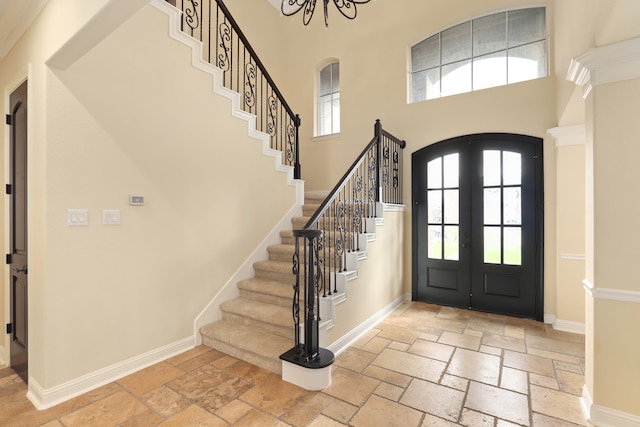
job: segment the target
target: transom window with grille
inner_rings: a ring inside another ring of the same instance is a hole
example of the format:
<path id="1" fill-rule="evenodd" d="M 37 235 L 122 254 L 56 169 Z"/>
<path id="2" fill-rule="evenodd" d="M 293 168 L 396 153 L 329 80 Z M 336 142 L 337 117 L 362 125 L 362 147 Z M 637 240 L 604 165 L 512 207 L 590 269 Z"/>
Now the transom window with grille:
<path id="1" fill-rule="evenodd" d="M 320 72 L 319 76 L 318 99 L 318 106 L 317 135 L 320 136 L 340 133 L 340 86 L 339 63 L 335 62 L 325 66 Z"/>
<path id="2" fill-rule="evenodd" d="M 459 24 L 423 40 L 411 48 L 411 86 L 410 101 L 416 102 L 539 78 L 547 76 L 546 8 L 538 7 L 496 13 Z"/>

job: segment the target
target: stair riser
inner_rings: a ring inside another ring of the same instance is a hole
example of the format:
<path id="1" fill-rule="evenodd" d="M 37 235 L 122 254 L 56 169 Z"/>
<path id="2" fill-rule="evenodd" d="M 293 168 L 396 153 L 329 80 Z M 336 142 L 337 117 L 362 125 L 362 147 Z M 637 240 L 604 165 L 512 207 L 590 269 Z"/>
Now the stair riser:
<path id="1" fill-rule="evenodd" d="M 275 373 L 281 376 L 282 370 L 281 371 L 282 363 L 279 359 L 270 358 L 251 352 L 246 351 L 238 348 L 229 343 L 220 341 L 216 339 L 209 337 L 203 335 L 202 340 L 203 344 L 234 357 Z"/>
<path id="2" fill-rule="evenodd" d="M 292 263 L 293 259 L 294 250 L 292 249 L 290 253 L 278 252 L 269 252 L 269 260 L 281 262 Z M 340 257 L 334 259 L 335 252 L 332 248 L 325 253 L 321 254 L 321 258 L 325 259 L 325 264 L 330 262 L 332 266 L 336 264 L 339 268 L 342 264 Z"/>
<path id="3" fill-rule="evenodd" d="M 275 271 L 264 270 L 260 270 L 256 269 L 255 272 L 256 272 L 255 277 L 270 280 L 277 280 L 287 284 L 291 285 L 295 284 L 295 276 L 291 273 L 286 273 Z"/>
<path id="4" fill-rule="evenodd" d="M 223 311 L 222 316 L 223 319 L 235 322 L 257 330 L 261 330 L 286 338 L 293 340 L 294 338 L 294 330 L 293 317 L 291 320 L 291 324 L 285 327 L 268 323 L 255 319 Z"/>
<path id="5" fill-rule="evenodd" d="M 245 290 L 240 290 L 240 297 L 262 302 L 276 305 L 288 308 L 292 306 L 292 298 L 286 298 L 269 294 L 262 293 Z M 292 289 L 292 297 L 293 295 L 293 287 Z"/>

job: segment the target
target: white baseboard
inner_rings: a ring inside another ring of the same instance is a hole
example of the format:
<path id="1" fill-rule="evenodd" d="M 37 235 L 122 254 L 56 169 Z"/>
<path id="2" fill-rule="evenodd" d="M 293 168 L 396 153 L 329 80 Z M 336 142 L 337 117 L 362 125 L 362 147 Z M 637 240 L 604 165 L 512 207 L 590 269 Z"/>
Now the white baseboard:
<path id="1" fill-rule="evenodd" d="M 585 335 L 585 324 L 579 322 L 557 319 L 555 315 L 551 314 L 544 314 L 544 323 L 552 325 L 553 329 L 560 331 L 575 333 Z"/>
<path id="2" fill-rule="evenodd" d="M 640 426 L 640 416 L 626 413 L 598 405 L 594 404 L 586 385 L 583 388 L 583 393 L 580 399 L 580 403 L 586 419 L 595 426 L 602 427 L 636 427 Z"/>
<path id="3" fill-rule="evenodd" d="M 195 347 L 195 337 L 192 336 L 159 348 L 74 379 L 48 389 L 43 388 L 33 377 L 29 377 L 27 397 L 38 410 L 44 410 L 92 390 L 112 382 L 154 364 L 191 349 Z"/>
<path id="4" fill-rule="evenodd" d="M 583 323 L 558 319 L 553 322 L 552 326 L 555 330 L 585 335 L 585 324 Z"/>
<path id="5" fill-rule="evenodd" d="M 394 311 L 398 307 L 403 303 L 411 300 L 411 294 L 404 294 L 399 297 L 369 318 L 346 334 L 328 346 L 328 350 L 332 351 L 336 356 L 345 350 L 355 341 Z"/>

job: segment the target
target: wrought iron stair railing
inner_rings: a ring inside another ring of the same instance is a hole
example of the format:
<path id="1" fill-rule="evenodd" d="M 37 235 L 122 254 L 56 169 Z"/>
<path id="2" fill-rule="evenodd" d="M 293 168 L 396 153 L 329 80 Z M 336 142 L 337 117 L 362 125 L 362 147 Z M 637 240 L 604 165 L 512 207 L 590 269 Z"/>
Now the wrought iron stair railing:
<path id="1" fill-rule="evenodd" d="M 222 70 L 223 74 L 223 86 L 242 95 L 240 101 L 242 110 L 256 116 L 256 129 L 270 135 L 270 148 L 283 152 L 283 163 L 294 167 L 294 178 L 299 179 L 301 175 L 299 156 L 299 133 L 300 119 L 289 106 L 286 101 L 222 0 L 165 0 L 182 11 L 181 30 L 203 44 L 203 59 Z"/>
<path id="2" fill-rule="evenodd" d="M 370 222 L 379 216 L 380 203 L 403 204 L 403 160 L 402 151 L 407 144 L 383 129 L 379 119 L 374 129 L 374 137 L 302 229 L 293 231 L 295 242 L 292 270 L 295 276 L 294 294 L 292 308 L 295 327 L 295 343 L 292 349 L 280 356 L 282 360 L 310 368 L 326 367 L 333 362 L 333 353 L 319 347 L 320 299 L 337 293 L 337 275 L 347 269 L 347 254 L 360 251 L 360 237 L 372 232 Z M 304 322 L 304 341 L 301 336 L 300 326 Z"/>

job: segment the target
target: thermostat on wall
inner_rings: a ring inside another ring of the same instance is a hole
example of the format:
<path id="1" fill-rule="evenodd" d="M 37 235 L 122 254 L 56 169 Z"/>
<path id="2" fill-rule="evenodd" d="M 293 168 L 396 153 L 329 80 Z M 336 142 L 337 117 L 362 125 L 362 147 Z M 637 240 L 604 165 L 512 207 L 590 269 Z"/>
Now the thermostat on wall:
<path id="1" fill-rule="evenodd" d="M 130 195 L 130 205 L 139 206 L 144 205 L 144 196 L 136 195 Z"/>

